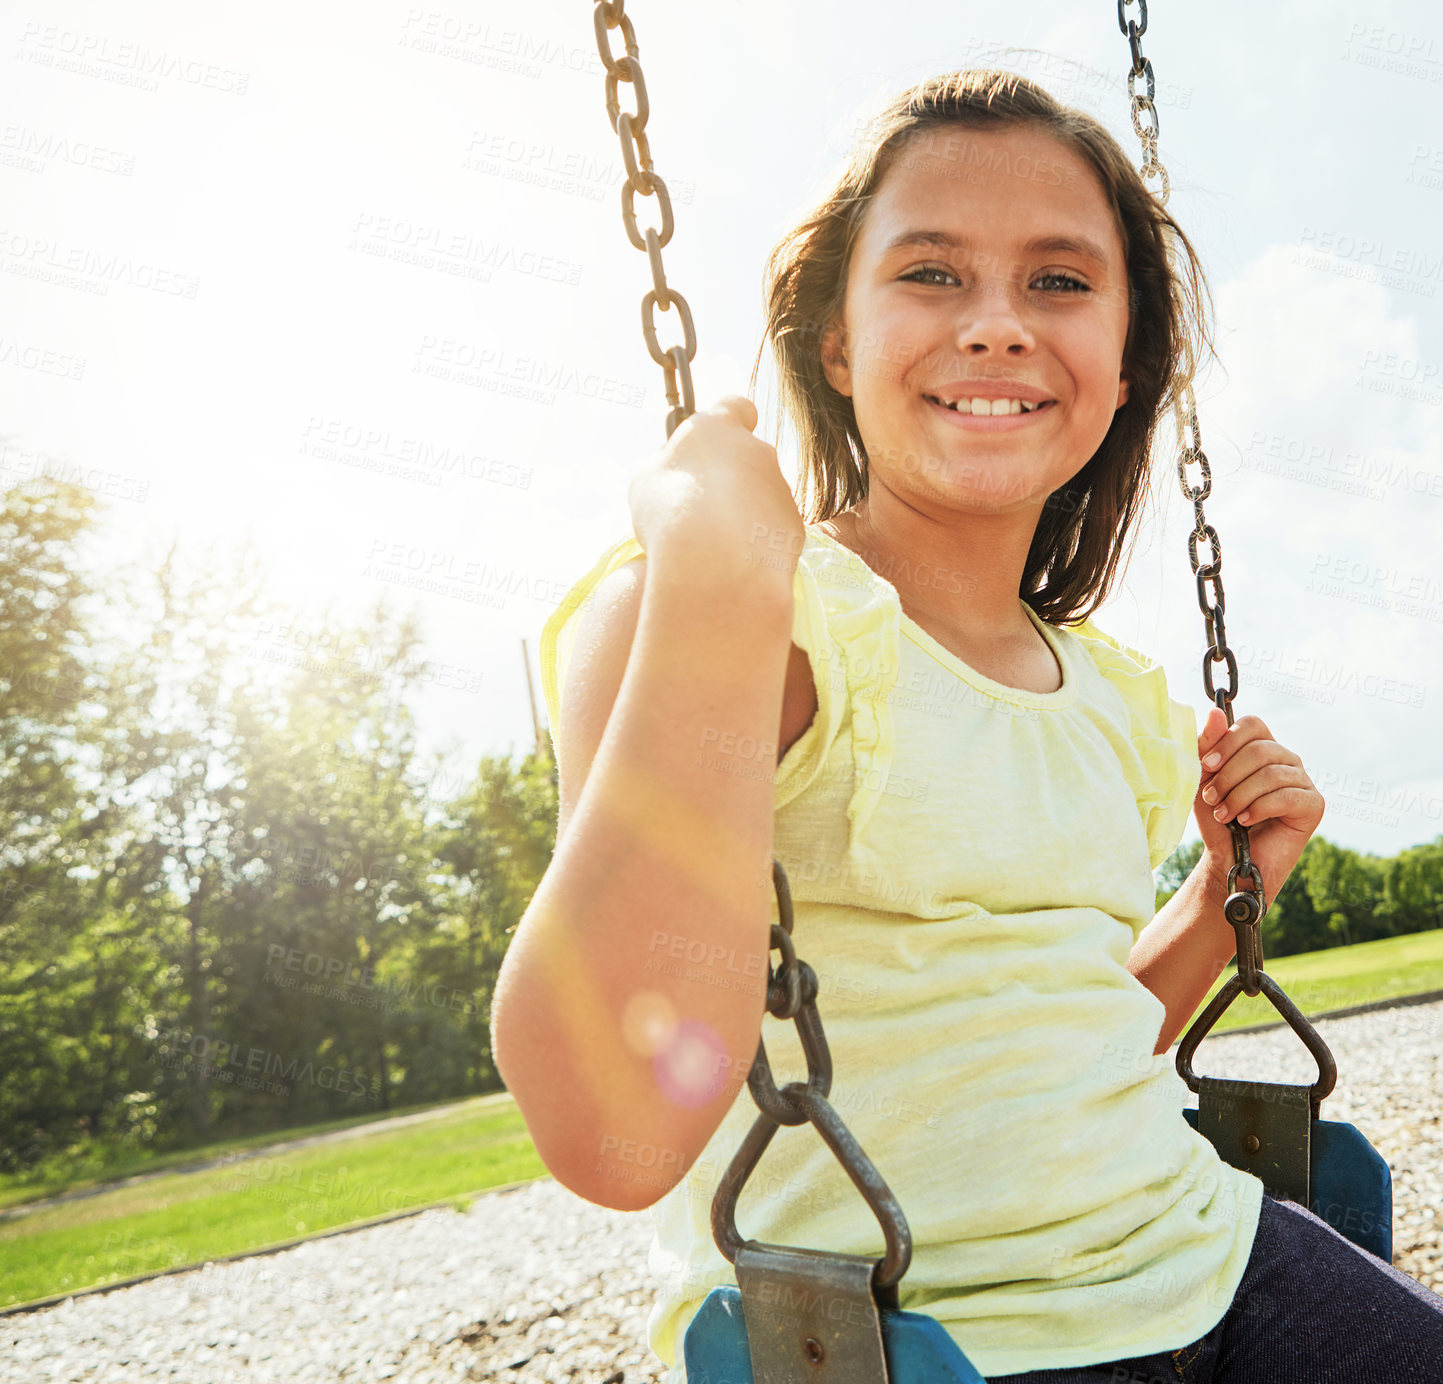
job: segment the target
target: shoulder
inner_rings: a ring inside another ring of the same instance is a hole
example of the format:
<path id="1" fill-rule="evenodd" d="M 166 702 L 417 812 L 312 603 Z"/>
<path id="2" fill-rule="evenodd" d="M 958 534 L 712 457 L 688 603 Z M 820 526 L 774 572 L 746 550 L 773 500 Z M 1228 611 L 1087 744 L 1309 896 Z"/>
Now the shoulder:
<path id="1" fill-rule="evenodd" d="M 642 550 L 634 537 L 628 536 L 612 542 L 591 566 L 565 593 L 540 630 L 538 653 L 543 697 L 551 727 L 560 725 L 563 687 L 572 682 L 577 663 L 590 663 L 598 647 L 613 643 L 611 632 L 627 628 L 626 649 L 629 645 L 640 602 L 644 564 Z"/>
<path id="2" fill-rule="evenodd" d="M 633 537 L 612 543 L 588 573 L 574 585 L 543 629 L 540 656 L 543 686 L 552 727 L 572 745 L 580 742 L 595 746 L 603 733 L 629 663 L 639 623 L 647 573 L 647 556 Z M 819 701 L 808 653 L 794 639 L 790 646 L 780 718 L 780 743 L 783 753 L 813 721 Z M 558 760 L 566 757 L 558 745 Z"/>
<path id="3" fill-rule="evenodd" d="M 1108 666 L 1133 671 L 1146 671 L 1159 666 L 1155 660 L 1139 650 L 1130 646 L 1103 630 L 1090 617 L 1079 622 L 1062 626 L 1088 647 L 1095 660 Z"/>
<path id="4" fill-rule="evenodd" d="M 640 554 L 610 567 L 594 586 L 577 616 L 574 652 L 568 660 L 568 675 L 563 685 L 582 682 L 595 673 L 598 665 L 610 665 L 617 671 L 614 680 L 618 683 L 635 636 L 645 584 L 645 555 Z"/>
<path id="5" fill-rule="evenodd" d="M 1086 649 L 1103 680 L 1122 703 L 1124 721 L 1134 755 L 1125 770 L 1134 789 L 1146 834 L 1151 869 L 1156 869 L 1176 848 L 1186 827 L 1200 779 L 1196 714 L 1190 705 L 1171 697 L 1164 669 L 1158 661 L 1100 629 L 1090 619 L 1068 628 Z"/>
<path id="6" fill-rule="evenodd" d="M 619 626 L 634 630 L 644 590 L 646 570 L 646 558 L 643 552 L 608 566 L 604 574 L 596 583 L 581 613 L 578 634 L 597 634 Z"/>
<path id="7" fill-rule="evenodd" d="M 610 571 L 598 586 L 580 634 L 581 647 L 596 650 L 589 660 L 593 676 L 598 665 L 603 666 L 606 683 L 612 688 L 612 701 L 627 664 L 639 619 L 645 581 L 646 560 L 644 552 Z M 807 651 L 793 641 L 789 649 L 780 719 L 778 759 L 796 742 L 814 719 L 818 706 L 818 695 Z"/>
<path id="8" fill-rule="evenodd" d="M 1134 715 L 1152 725 L 1166 723 L 1169 699 L 1165 671 L 1158 661 L 1101 629 L 1092 619 L 1088 618 L 1078 623 L 1062 626 L 1083 648 L 1100 675 L 1119 695 Z"/>
<path id="9" fill-rule="evenodd" d="M 799 554 L 794 585 L 797 608 L 795 641 L 806 647 L 814 663 L 851 651 L 856 656 L 848 662 L 881 670 L 881 664 L 895 664 L 895 650 L 902 611 L 896 589 L 868 567 L 861 557 L 816 525 L 807 527 L 804 546 Z"/>

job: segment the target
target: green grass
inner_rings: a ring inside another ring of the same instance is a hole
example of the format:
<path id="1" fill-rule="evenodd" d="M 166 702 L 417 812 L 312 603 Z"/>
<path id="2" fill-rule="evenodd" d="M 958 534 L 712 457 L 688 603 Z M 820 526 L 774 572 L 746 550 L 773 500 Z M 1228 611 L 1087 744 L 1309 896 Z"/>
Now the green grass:
<path id="1" fill-rule="evenodd" d="M 547 1175 L 513 1100 L 504 1092 L 446 1105 L 444 1113 L 417 1124 L 295 1150 L 266 1153 L 267 1145 L 376 1120 L 376 1115 L 231 1140 L 199 1149 L 110 1163 L 97 1160 L 0 1184 L 0 1206 L 94 1185 L 97 1181 L 233 1154 L 227 1165 L 206 1171 L 172 1172 L 135 1186 L 120 1186 L 0 1224 L 0 1307 L 273 1244 L 398 1210 L 444 1200 L 464 1210 L 475 1191 Z M 1265 968 L 1307 1015 L 1391 997 L 1443 989 L 1443 929 L 1265 962 Z M 1267 998 L 1238 996 L 1210 1033 L 1281 1018 Z M 1230 966 L 1208 993 L 1210 998 L 1233 971 Z"/>
<path id="2" fill-rule="evenodd" d="M 308 1125 L 266 1130 L 166 1152 L 147 1150 L 117 1150 L 96 1144 L 54 1158 L 22 1174 L 0 1174 L 0 1209 L 70 1191 L 77 1191 L 140 1174 L 190 1165 L 239 1151 L 255 1149 L 308 1136 L 342 1130 L 377 1121 L 425 1111 L 456 1103 L 452 1101 L 437 1101 L 379 1111 Z"/>
<path id="3" fill-rule="evenodd" d="M 259 1150 L 216 1169 L 173 1174 L 51 1207 L 0 1224 L 0 1307 L 272 1244 L 339 1225 L 546 1174 L 513 1100 L 502 1094 L 459 1103 L 451 1111 L 416 1125 L 270 1155 Z"/>
<path id="4" fill-rule="evenodd" d="M 1274 959 L 1264 956 L 1264 969 L 1306 1016 L 1403 995 L 1443 989 L 1443 928 L 1424 932 Z M 1283 1020 L 1281 1014 L 1266 996 L 1237 995 L 1208 1035 L 1249 1025 Z M 1235 965 L 1230 964 L 1198 1007 L 1199 1013 L 1235 971 Z"/>

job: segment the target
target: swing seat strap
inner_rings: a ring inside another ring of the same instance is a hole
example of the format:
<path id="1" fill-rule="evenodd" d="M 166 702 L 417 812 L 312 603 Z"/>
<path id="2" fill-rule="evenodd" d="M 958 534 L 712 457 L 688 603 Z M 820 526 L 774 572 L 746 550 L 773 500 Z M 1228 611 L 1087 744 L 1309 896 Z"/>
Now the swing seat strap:
<path id="1" fill-rule="evenodd" d="M 734 1265 L 741 1300 L 755 1384 L 889 1384 L 879 1305 L 872 1286 L 879 1261 L 874 1257 L 829 1253 L 806 1248 L 748 1243 L 737 1251 Z"/>
<path id="2" fill-rule="evenodd" d="M 1201 1076 L 1197 1131 L 1209 1139 L 1225 1162 L 1259 1178 L 1268 1194 L 1309 1206 L 1311 1201 L 1312 1086 L 1271 1083 Z"/>

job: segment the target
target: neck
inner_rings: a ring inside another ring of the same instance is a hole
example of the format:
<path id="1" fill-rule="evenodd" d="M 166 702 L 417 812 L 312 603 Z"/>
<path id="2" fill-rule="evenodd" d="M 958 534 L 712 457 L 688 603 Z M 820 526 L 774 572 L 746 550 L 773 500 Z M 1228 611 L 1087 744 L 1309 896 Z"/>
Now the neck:
<path id="1" fill-rule="evenodd" d="M 828 527 L 877 574 L 896 588 L 904 611 L 919 623 L 939 626 L 979 642 L 1037 638 L 1020 597 L 1021 580 L 1039 514 L 1035 510 L 993 514 L 918 510 L 875 481 L 866 497 L 854 509 L 837 516 Z"/>

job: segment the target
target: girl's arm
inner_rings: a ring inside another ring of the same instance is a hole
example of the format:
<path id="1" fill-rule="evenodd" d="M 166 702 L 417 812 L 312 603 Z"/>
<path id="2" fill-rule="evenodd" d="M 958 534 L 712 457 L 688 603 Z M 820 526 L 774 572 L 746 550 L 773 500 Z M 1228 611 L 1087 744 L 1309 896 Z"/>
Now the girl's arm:
<path id="1" fill-rule="evenodd" d="M 544 1161 L 558 1181 L 589 1201 L 627 1211 L 649 1207 L 681 1179 L 723 1120 L 754 1058 L 762 1023 L 768 966 L 774 785 L 779 718 L 788 667 L 792 613 L 791 568 L 742 563 L 726 574 L 672 571 L 641 559 L 613 574 L 595 593 L 575 642 L 557 730 L 561 801 L 557 849 L 504 958 L 492 1004 L 494 1058 Z"/>

